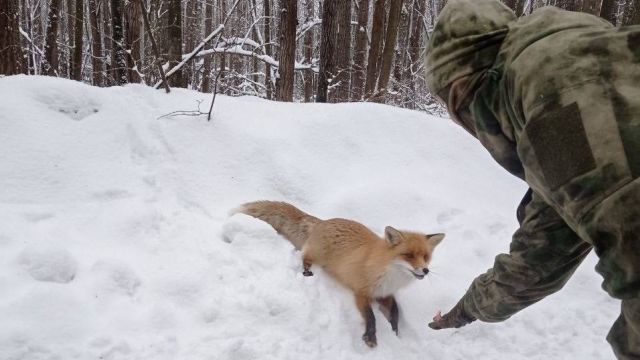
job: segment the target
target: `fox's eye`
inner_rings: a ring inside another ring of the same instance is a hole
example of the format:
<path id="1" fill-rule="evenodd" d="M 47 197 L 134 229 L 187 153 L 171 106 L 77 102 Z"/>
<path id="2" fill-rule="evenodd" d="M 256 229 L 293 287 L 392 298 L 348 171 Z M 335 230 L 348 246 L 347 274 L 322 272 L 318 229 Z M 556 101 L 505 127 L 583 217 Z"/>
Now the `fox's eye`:
<path id="1" fill-rule="evenodd" d="M 412 259 L 414 258 L 414 254 L 410 253 L 409 253 L 402 255 L 408 259 Z"/>

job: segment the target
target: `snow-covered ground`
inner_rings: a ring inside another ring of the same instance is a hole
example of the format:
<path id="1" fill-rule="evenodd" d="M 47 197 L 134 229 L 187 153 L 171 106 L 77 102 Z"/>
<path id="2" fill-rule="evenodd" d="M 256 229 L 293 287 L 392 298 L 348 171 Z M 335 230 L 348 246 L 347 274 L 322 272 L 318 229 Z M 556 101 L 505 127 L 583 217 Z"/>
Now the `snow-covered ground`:
<path id="1" fill-rule="evenodd" d="M 195 110 L 198 100 L 210 101 L 206 94 L 176 89 L 170 95 L 138 85 L 101 89 L 66 80 L 19 76 L 0 79 L 0 359 L 503 359 L 612 359 L 612 354 L 604 338 L 620 306 L 600 289 L 593 253 L 562 291 L 501 324 L 475 323 L 459 330 L 431 331 L 426 325 L 437 309 L 448 310 L 464 292 L 471 280 L 491 266 L 496 253 L 507 251 L 511 235 L 517 226 L 514 212 L 526 186 L 497 167 L 477 142 L 447 120 L 376 104 L 292 104 L 218 96 L 211 123 L 202 117 L 157 118 L 174 110 Z M 397 295 L 401 309 L 400 337 L 395 336 L 378 310 L 378 348 L 368 349 L 361 340 L 363 325 L 350 294 L 318 269 L 311 279 L 301 276 L 299 254 L 266 224 L 243 215 L 227 216 L 228 211 L 242 202 L 259 199 L 286 200 L 319 217 L 346 217 L 358 220 L 380 233 L 385 225 L 428 232 L 447 232 L 447 237 L 436 252 L 428 279 L 416 281 Z"/>

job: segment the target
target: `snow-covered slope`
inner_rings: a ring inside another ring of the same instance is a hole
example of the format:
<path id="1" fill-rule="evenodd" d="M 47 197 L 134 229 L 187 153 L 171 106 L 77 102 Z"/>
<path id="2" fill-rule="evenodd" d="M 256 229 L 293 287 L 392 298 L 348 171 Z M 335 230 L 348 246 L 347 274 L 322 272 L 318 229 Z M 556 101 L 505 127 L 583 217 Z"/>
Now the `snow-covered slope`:
<path id="1" fill-rule="evenodd" d="M 208 95 L 176 89 L 169 95 L 142 86 L 102 89 L 54 78 L 18 77 L 0 78 L 0 359 L 536 359 L 612 359 L 604 337 L 619 307 L 600 290 L 592 255 L 561 293 L 549 298 L 502 324 L 475 323 L 459 330 L 432 331 L 425 325 L 438 309 L 446 310 L 456 302 L 473 278 L 491 266 L 495 254 L 506 251 L 516 225 L 514 211 L 526 187 L 496 166 L 479 144 L 447 120 L 374 104 L 317 105 L 276 103 L 253 98 L 218 97 L 211 123 L 203 117 L 157 117 L 175 110 L 194 110 L 198 100 L 210 101 Z M 319 217 L 346 217 L 361 221 L 380 233 L 385 225 L 428 232 L 447 232 L 447 237 L 435 254 L 431 275 L 398 293 L 401 312 L 400 337 L 396 337 L 378 312 L 378 347 L 370 350 L 361 341 L 363 325 L 350 294 L 319 270 L 312 279 L 301 276 L 299 254 L 266 224 L 243 215 L 227 218 L 227 211 L 245 201 L 261 199 L 286 200 Z"/>

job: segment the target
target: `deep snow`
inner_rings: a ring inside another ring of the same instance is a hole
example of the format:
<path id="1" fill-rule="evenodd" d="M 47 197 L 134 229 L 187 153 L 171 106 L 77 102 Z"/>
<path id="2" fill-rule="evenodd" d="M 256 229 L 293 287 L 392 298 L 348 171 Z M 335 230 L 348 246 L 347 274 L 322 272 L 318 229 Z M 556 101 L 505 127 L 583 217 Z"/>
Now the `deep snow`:
<path id="1" fill-rule="evenodd" d="M 510 237 L 517 225 L 514 212 L 526 186 L 499 168 L 477 142 L 447 120 L 376 104 L 287 104 L 251 98 L 217 98 L 211 123 L 203 117 L 157 117 L 175 110 L 194 110 L 198 100 L 210 101 L 207 94 L 175 89 L 170 95 L 139 85 L 101 89 L 62 79 L 17 76 L 0 79 L 0 359 L 544 359 L 613 359 L 604 337 L 620 306 L 599 289 L 600 278 L 594 273 L 595 255 L 590 256 L 564 290 L 500 324 L 475 323 L 458 330 L 432 331 L 425 325 L 437 310 L 448 310 L 461 296 L 472 279 L 491 266 L 496 253 L 507 251 Z M 301 276 L 299 254 L 266 224 L 243 215 L 227 216 L 228 211 L 242 202 L 260 199 L 286 200 L 319 217 L 348 217 L 362 222 L 380 233 L 385 225 L 428 232 L 446 232 L 447 236 L 434 255 L 431 275 L 398 293 L 401 310 L 400 338 L 396 337 L 378 311 L 378 347 L 370 350 L 361 341 L 363 325 L 350 294 L 318 269 L 312 279 Z"/>

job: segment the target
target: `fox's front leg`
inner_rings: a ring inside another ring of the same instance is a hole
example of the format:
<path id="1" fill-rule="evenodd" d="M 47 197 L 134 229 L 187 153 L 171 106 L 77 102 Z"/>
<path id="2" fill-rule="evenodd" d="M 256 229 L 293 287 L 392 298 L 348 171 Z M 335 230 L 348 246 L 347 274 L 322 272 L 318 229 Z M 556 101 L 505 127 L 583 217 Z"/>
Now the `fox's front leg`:
<path id="1" fill-rule="evenodd" d="M 310 271 L 311 265 L 312 267 L 313 262 L 309 254 L 305 253 L 303 256 L 303 275 L 307 277 L 312 276 L 313 276 L 313 272 Z"/>
<path id="2" fill-rule="evenodd" d="M 398 335 L 399 308 L 395 299 L 393 295 L 382 298 L 376 298 L 377 301 L 380 305 L 380 309 L 384 316 L 390 323 L 393 331 Z"/>
<path id="3" fill-rule="evenodd" d="M 362 316 L 365 321 L 365 332 L 362 337 L 364 341 L 369 347 L 373 347 L 377 346 L 376 332 L 375 317 L 372 310 L 371 305 L 371 298 L 368 296 L 360 295 L 356 295 L 356 303 L 359 310 Z"/>

